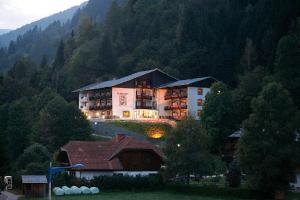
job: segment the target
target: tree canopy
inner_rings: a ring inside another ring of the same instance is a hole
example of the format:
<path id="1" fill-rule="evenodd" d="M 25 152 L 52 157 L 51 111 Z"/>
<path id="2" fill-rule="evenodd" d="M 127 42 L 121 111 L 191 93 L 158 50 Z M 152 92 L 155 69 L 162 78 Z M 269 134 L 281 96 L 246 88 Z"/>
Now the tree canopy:
<path id="1" fill-rule="evenodd" d="M 239 154 L 242 167 L 246 174 L 253 188 L 263 191 L 274 192 L 278 190 L 283 191 L 288 187 L 295 168 L 295 155 L 296 123 L 295 118 L 296 114 L 296 110 L 288 91 L 283 88 L 280 84 L 271 82 L 265 86 L 257 98 L 253 99 L 252 106 L 253 112 L 245 122 L 244 125 L 244 134 L 241 140 Z"/>

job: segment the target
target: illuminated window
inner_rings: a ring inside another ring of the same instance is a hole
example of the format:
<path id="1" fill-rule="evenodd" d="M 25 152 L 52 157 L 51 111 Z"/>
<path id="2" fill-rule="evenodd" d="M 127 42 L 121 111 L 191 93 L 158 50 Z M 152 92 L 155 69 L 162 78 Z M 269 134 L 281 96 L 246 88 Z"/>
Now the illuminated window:
<path id="1" fill-rule="evenodd" d="M 128 111 L 123 111 L 123 117 L 125 118 L 129 118 L 130 116 L 130 112 Z"/>
<path id="2" fill-rule="evenodd" d="M 203 104 L 203 100 L 202 99 L 198 99 L 198 106 L 202 106 Z"/>
<path id="3" fill-rule="evenodd" d="M 198 88 L 198 95 L 203 95 L 203 89 L 202 88 Z"/>

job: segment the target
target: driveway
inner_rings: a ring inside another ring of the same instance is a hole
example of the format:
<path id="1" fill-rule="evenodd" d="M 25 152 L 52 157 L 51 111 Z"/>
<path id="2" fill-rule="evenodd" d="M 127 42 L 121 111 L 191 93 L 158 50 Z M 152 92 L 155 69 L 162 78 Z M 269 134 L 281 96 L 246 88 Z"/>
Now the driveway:
<path id="1" fill-rule="evenodd" d="M 0 195 L 0 200 L 6 200 L 7 199 L 7 195 L 6 197 L 3 193 Z"/>
<path id="2" fill-rule="evenodd" d="M 3 192 L 2 193 L 0 197 L 0 200 L 18 200 L 18 196 L 13 194 L 9 192 L 5 192 L 7 191 Z"/>

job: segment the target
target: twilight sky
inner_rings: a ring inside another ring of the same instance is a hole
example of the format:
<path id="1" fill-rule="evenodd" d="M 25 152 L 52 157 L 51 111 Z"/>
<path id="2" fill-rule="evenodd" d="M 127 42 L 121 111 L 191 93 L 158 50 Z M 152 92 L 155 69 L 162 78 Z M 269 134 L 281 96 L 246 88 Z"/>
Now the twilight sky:
<path id="1" fill-rule="evenodd" d="M 38 20 L 42 18 L 56 13 L 67 9 L 73 6 L 78 5 L 88 0 L 0 0 L 0 29 L 14 29 L 34 21 Z"/>

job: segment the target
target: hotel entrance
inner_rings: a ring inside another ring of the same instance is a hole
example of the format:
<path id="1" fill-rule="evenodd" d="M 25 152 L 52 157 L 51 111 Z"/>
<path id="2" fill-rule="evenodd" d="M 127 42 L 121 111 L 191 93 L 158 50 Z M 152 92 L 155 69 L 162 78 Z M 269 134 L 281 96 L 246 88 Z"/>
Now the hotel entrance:
<path id="1" fill-rule="evenodd" d="M 137 120 L 153 119 L 157 119 L 159 118 L 158 113 L 158 111 L 156 110 L 140 109 L 136 109 L 138 110 L 134 110 L 134 119 Z"/>

